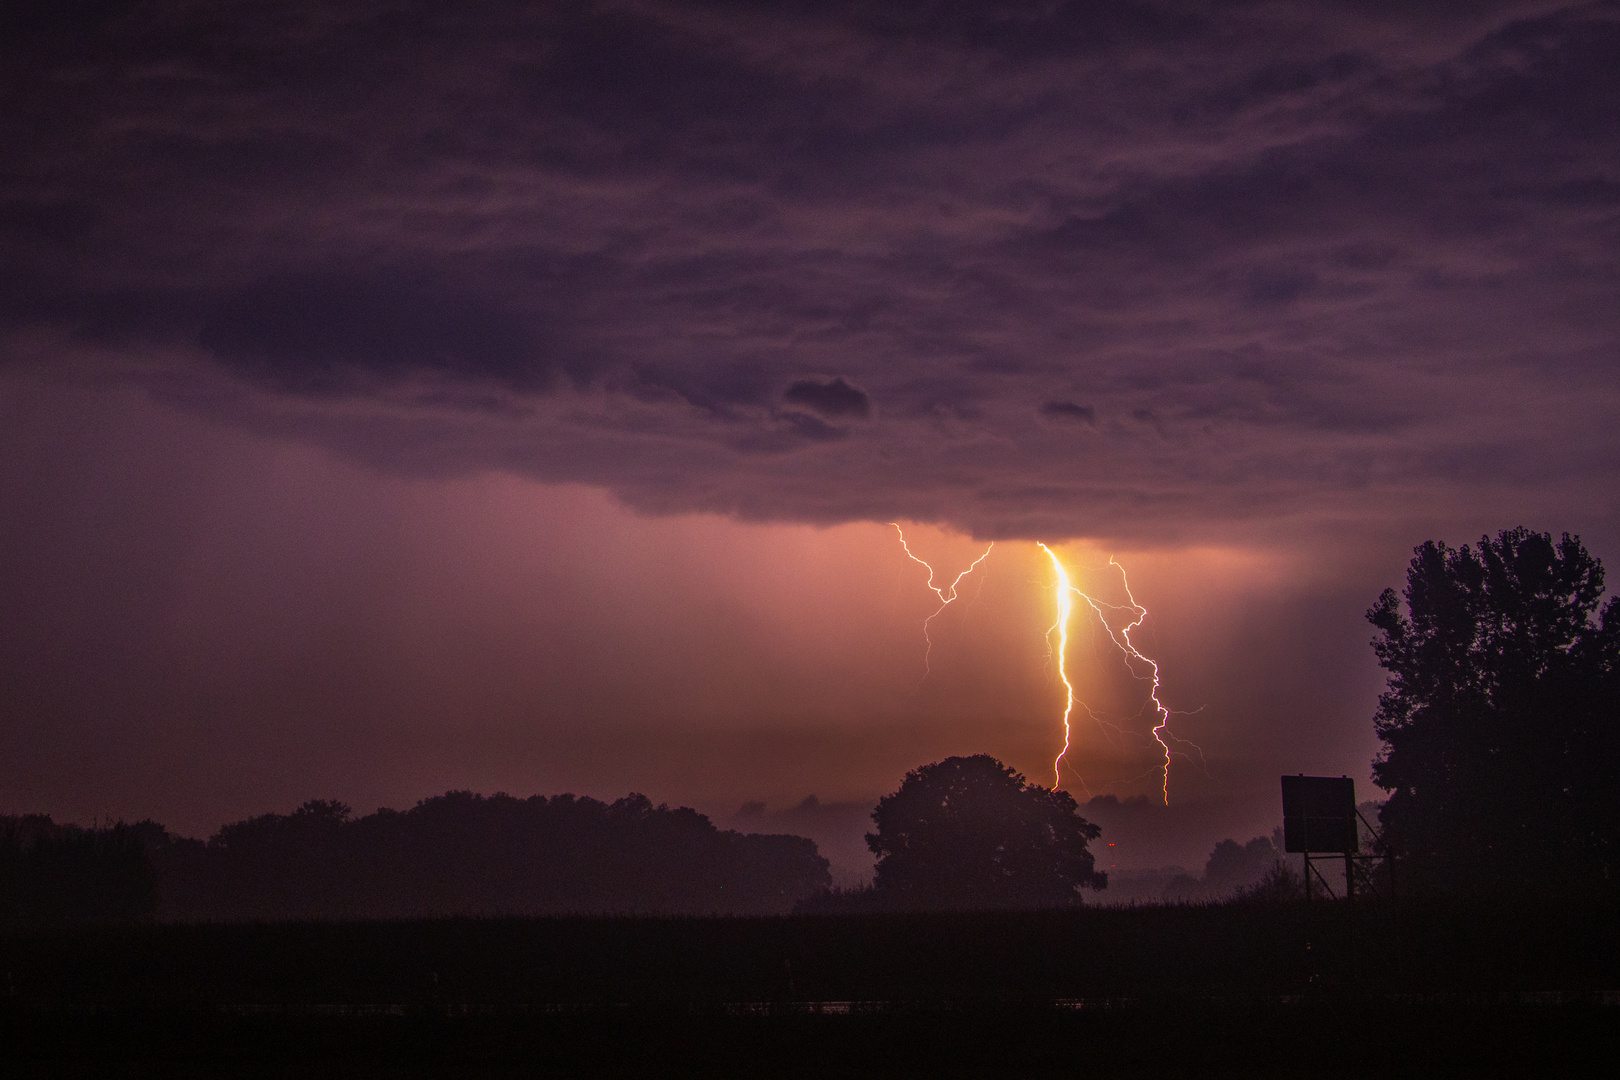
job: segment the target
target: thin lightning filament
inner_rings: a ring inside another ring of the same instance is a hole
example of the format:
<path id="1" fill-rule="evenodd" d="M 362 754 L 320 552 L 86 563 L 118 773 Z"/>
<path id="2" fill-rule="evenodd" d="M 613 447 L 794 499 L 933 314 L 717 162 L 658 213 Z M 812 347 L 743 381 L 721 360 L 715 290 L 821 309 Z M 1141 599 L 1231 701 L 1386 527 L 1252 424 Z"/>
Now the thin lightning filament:
<path id="1" fill-rule="evenodd" d="M 1149 701 L 1153 707 L 1157 721 L 1152 730 L 1153 737 L 1163 752 L 1161 791 L 1165 805 L 1168 805 L 1168 775 L 1171 758 L 1171 750 L 1164 737 L 1170 718 L 1170 711 L 1161 701 L 1158 696 L 1161 685 L 1160 670 L 1157 663 L 1140 652 L 1131 640 L 1131 632 L 1140 627 L 1149 612 L 1134 600 L 1125 569 L 1110 556 L 1109 565 L 1118 569 L 1127 600 L 1127 608 L 1133 612 L 1135 618 L 1117 633 L 1108 625 L 1101 606 L 1117 607 L 1113 605 L 1100 605 L 1084 593 L 1080 593 L 1093 608 L 1109 635 L 1127 656 L 1127 665 L 1132 659 L 1147 665 L 1151 673 Z"/>
<path id="2" fill-rule="evenodd" d="M 959 584 L 988 557 L 994 546 L 994 542 L 990 543 L 982 554 L 976 559 L 947 586 L 936 586 L 935 581 L 935 570 L 931 564 L 917 556 L 909 547 L 899 523 L 890 523 L 896 530 L 905 555 L 928 571 L 927 587 L 938 597 L 940 604 L 923 622 L 923 631 L 926 645 L 925 652 L 925 680 L 931 672 L 931 657 L 932 643 L 929 624 L 948 606 L 957 599 Z"/>

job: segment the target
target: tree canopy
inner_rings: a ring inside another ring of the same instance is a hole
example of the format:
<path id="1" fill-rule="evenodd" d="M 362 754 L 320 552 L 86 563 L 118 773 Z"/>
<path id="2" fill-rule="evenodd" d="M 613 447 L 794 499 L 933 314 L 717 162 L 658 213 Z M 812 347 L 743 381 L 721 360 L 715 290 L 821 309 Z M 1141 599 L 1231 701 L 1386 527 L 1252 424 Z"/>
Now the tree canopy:
<path id="1" fill-rule="evenodd" d="M 453 916 L 592 914 L 781 914 L 830 885 L 829 864 L 807 837 L 722 832 L 696 810 L 657 805 L 636 793 L 611 803 L 568 795 L 526 798 L 456 791 L 422 801 L 405 812 L 383 809 L 355 819 L 349 807 L 335 800 L 310 800 L 290 814 L 266 814 L 224 826 L 208 842 L 174 836 L 156 821 L 89 829 L 55 823 L 42 815 L 0 818 L 0 928 L 55 922 L 111 922 L 147 919 L 193 921 L 411 918 Z"/>
<path id="2" fill-rule="evenodd" d="M 87 828 L 54 822 L 46 815 L 0 816 L 0 928 L 37 923 L 133 921 L 148 918 L 156 911 L 158 898 L 154 869 L 144 843 L 144 836 L 162 828 L 152 823 Z"/>
<path id="3" fill-rule="evenodd" d="M 1076 801 L 1068 794 L 1027 783 L 1023 776 L 994 758 L 984 754 L 951 758 L 910 771 L 898 791 L 883 798 L 872 814 L 877 831 L 867 836 L 868 847 L 878 856 L 875 891 L 903 906 L 956 909 L 1064 906 L 1078 903 L 1080 887 L 1105 888 L 1107 875 L 1096 871 L 1088 843 L 1099 835 L 1100 828 L 1079 816 Z"/>
<path id="4" fill-rule="evenodd" d="M 1526 879 L 1614 883 L 1620 831 L 1620 690 L 1620 600 L 1611 599 L 1595 619 L 1604 591 L 1603 567 L 1578 541 L 1517 528 L 1454 550 L 1432 540 L 1415 549 L 1403 595 L 1387 589 L 1367 614 L 1378 631 L 1372 645 L 1389 678 L 1374 721 L 1384 746 L 1373 767 L 1374 780 L 1392 794 L 1380 815 L 1389 837 L 1419 875 L 1452 885 L 1486 885 Z"/>

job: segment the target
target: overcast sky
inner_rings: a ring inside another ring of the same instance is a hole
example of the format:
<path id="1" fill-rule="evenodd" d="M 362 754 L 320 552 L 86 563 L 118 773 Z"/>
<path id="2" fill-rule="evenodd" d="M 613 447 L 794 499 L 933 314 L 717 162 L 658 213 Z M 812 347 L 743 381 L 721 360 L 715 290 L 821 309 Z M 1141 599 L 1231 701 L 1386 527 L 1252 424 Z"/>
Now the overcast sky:
<path id="1" fill-rule="evenodd" d="M 0 20 L 0 810 L 156 818 L 191 832 L 317 796 L 400 806 L 449 788 L 652 796 L 726 815 L 746 801 L 869 800 L 942 753 L 989 751 L 1049 784 L 1063 697 L 1044 637 L 1054 618 L 1047 541 L 1103 596 L 1121 563 L 1149 616 L 1134 640 L 1160 663 L 1175 730 L 1204 749 L 1171 765 L 1171 800 L 1189 806 L 1189 849 L 1274 818 L 1278 771 L 1366 774 L 1378 678 L 1362 613 L 1425 538 L 1460 543 L 1518 524 L 1580 534 L 1599 558 L 1619 558 L 1620 5 L 1554 3 L 588 3 L 439 5 L 260 2 L 26 4 Z M 1116 652 L 1077 622 L 1073 664 L 1105 724 L 1082 724 L 1066 785 L 1078 795 L 1157 791 L 1140 692 Z M 921 623 L 937 603 L 886 523 L 901 519 L 952 575 L 999 543 L 940 619 L 925 680 Z"/>

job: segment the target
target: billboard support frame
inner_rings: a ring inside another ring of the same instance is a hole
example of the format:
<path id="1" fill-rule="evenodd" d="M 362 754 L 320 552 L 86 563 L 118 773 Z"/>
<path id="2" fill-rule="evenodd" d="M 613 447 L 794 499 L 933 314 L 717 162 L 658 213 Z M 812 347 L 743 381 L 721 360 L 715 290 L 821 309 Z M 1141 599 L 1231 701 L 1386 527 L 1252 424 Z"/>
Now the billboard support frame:
<path id="1" fill-rule="evenodd" d="M 1304 862 L 1304 892 L 1307 903 L 1313 898 L 1312 874 L 1329 898 L 1336 898 L 1333 888 L 1317 864 L 1325 859 L 1344 860 L 1345 899 L 1356 897 L 1358 872 L 1364 889 L 1375 897 L 1379 895 L 1378 883 L 1364 864 L 1370 861 L 1384 861 L 1390 897 L 1394 896 L 1393 852 L 1380 830 L 1371 825 L 1355 803 L 1353 781 L 1347 777 L 1310 777 L 1298 774 L 1282 778 L 1285 827 L 1285 851 L 1301 854 Z M 1371 853 L 1361 854 L 1358 827 L 1365 829 L 1371 841 Z M 1314 849 L 1315 842 L 1336 845 L 1320 851 Z"/>

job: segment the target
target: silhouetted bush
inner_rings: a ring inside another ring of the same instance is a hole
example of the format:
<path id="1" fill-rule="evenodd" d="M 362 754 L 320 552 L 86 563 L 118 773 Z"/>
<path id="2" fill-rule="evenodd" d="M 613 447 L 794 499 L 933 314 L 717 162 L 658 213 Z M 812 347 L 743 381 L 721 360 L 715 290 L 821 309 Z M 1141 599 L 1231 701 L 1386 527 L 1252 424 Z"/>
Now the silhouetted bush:
<path id="1" fill-rule="evenodd" d="M 1267 869 L 1258 880 L 1236 893 L 1234 899 L 1241 902 L 1265 904 L 1282 904 L 1302 899 L 1304 895 L 1304 876 L 1279 857 Z"/>

